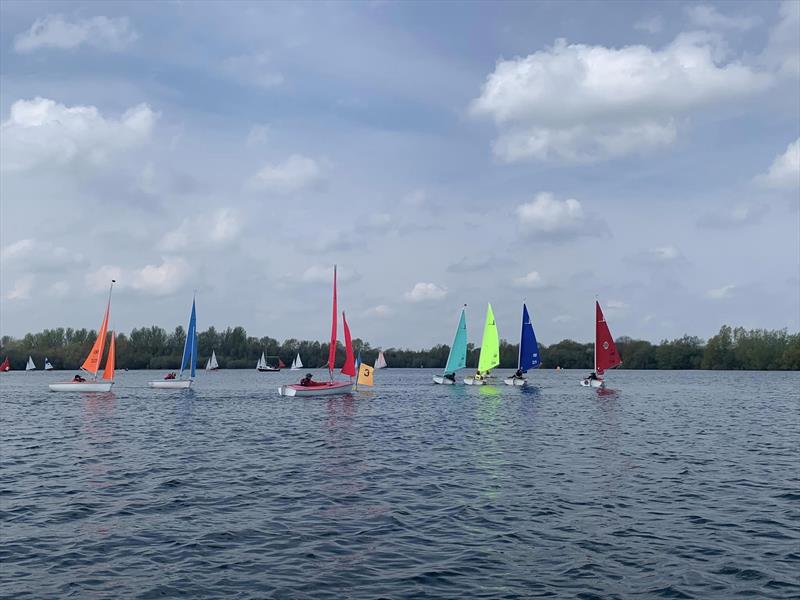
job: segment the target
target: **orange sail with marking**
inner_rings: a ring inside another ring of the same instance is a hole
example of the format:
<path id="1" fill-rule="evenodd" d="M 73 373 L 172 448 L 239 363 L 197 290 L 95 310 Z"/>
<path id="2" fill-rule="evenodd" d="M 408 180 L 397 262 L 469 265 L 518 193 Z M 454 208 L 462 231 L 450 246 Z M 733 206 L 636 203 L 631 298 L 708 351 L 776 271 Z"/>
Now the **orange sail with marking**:
<path id="1" fill-rule="evenodd" d="M 95 342 L 89 354 L 85 360 L 81 368 L 91 373 L 96 376 L 100 366 L 106 339 L 110 308 L 110 297 L 105 314 Z"/>
<path id="2" fill-rule="evenodd" d="M 104 380 L 113 381 L 115 372 L 115 332 L 112 331 L 108 355 L 106 361 L 105 367 L 102 378 Z"/>

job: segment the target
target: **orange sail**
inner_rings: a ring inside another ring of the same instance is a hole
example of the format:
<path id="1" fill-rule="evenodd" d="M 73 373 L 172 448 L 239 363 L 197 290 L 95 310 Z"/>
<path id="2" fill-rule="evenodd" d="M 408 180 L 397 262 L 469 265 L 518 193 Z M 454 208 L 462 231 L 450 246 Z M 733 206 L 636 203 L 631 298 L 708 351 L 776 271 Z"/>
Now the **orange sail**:
<path id="1" fill-rule="evenodd" d="M 105 314 L 95 342 L 89 354 L 83 363 L 82 368 L 96 376 L 100 366 L 106 339 L 110 308 L 110 297 Z"/>
<path id="2" fill-rule="evenodd" d="M 346 319 L 344 311 L 342 314 L 343 318 L 343 325 L 345 341 L 345 351 L 346 353 L 345 362 L 341 370 L 341 373 L 352 377 L 356 375 L 355 361 L 350 331 Z"/>
<path id="3" fill-rule="evenodd" d="M 115 370 L 115 332 L 112 331 L 108 355 L 106 361 L 105 367 L 102 378 L 104 380 L 113 381 Z"/>

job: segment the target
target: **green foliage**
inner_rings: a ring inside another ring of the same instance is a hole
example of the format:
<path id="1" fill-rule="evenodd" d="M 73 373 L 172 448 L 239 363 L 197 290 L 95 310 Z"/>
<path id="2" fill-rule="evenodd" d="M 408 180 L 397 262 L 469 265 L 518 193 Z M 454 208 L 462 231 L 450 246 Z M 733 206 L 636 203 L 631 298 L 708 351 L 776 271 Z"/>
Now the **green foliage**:
<path id="1" fill-rule="evenodd" d="M 800 370 L 800 333 L 788 334 L 786 330 L 748 330 L 726 326 L 705 343 L 697 337 L 688 336 L 654 345 L 647 341 L 621 337 L 616 341 L 623 360 L 622 369 L 719 369 Z M 288 366 L 299 351 L 305 365 L 310 368 L 324 367 L 328 358 L 328 344 L 291 338 L 281 343 L 268 336 L 259 338 L 248 336 L 244 328 L 236 326 L 220 332 L 212 327 L 198 335 L 198 364 L 201 368 L 214 350 L 221 368 L 253 368 L 262 352 L 269 356 L 278 356 Z M 84 329 L 57 328 L 15 339 L 4 335 L 0 360 L 8 355 L 13 370 L 23 369 L 30 354 L 40 369 L 46 356 L 57 369 L 78 370 L 94 342 L 97 332 Z M 179 369 L 186 333 L 181 326 L 170 333 L 157 326 L 132 329 L 129 335 L 117 334 L 117 368 L 146 369 Z M 567 368 L 590 369 L 593 364 L 593 344 L 564 340 L 549 346 L 540 345 L 543 368 Z M 438 345 L 426 350 L 384 349 L 389 367 L 416 367 L 442 368 L 447 360 L 449 345 Z M 518 345 L 500 340 L 501 368 L 513 368 L 517 365 Z M 379 353 L 369 343 L 357 338 L 353 342 L 355 353 L 361 351 L 364 362 L 373 363 Z M 469 343 L 467 357 L 468 367 L 476 367 L 480 349 Z M 345 352 L 341 342 L 337 347 L 337 365 L 343 364 Z"/>

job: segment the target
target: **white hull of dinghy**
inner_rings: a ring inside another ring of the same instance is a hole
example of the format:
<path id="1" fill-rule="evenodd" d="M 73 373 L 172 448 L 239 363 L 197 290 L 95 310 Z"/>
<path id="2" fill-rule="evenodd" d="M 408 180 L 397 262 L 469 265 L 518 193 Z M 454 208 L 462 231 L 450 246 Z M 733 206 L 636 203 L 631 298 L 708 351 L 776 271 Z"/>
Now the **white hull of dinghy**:
<path id="1" fill-rule="evenodd" d="M 605 385 L 604 381 L 599 379 L 595 379 L 591 380 L 587 379 L 584 379 L 579 383 L 584 387 L 602 388 L 606 386 Z"/>
<path id="2" fill-rule="evenodd" d="M 301 397 L 320 396 L 340 394 L 352 394 L 353 383 L 336 381 L 320 386 L 302 386 L 298 384 L 278 386 L 278 391 L 279 395 L 289 397 Z"/>
<path id="3" fill-rule="evenodd" d="M 487 385 L 488 381 L 481 379 L 476 379 L 472 377 L 467 377 L 469 378 L 464 378 L 463 380 L 466 385 L 475 385 L 479 386 L 483 385 Z"/>
<path id="4" fill-rule="evenodd" d="M 163 389 L 186 389 L 190 388 L 192 384 L 192 380 L 159 380 L 147 382 L 150 388 Z"/>
<path id="5" fill-rule="evenodd" d="M 108 382 L 66 382 L 51 384 L 49 384 L 50 391 L 59 392 L 110 392 L 114 382 Z"/>
<path id="6" fill-rule="evenodd" d="M 513 377 L 504 379 L 504 383 L 509 386 L 522 387 L 527 385 L 527 380 L 523 378 L 517 378 Z"/>
<path id="7" fill-rule="evenodd" d="M 446 385 L 455 385 L 455 381 L 448 378 L 446 378 L 442 376 L 433 376 L 433 381 L 435 384 Z"/>

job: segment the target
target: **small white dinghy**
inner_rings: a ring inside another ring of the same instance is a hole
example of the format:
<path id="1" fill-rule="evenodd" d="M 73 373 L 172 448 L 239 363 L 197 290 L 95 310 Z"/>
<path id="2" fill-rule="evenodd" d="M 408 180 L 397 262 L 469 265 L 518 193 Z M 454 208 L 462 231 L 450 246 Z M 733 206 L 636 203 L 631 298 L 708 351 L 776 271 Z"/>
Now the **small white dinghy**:
<path id="1" fill-rule="evenodd" d="M 179 375 L 176 379 L 173 372 L 169 378 L 147 382 L 150 388 L 161 389 L 187 389 L 191 387 L 196 374 L 197 352 L 198 337 L 196 331 L 196 313 L 195 300 L 193 297 L 193 301 L 186 336 Z M 190 377 L 184 381 L 183 377 L 184 371 L 188 368 L 190 369 Z"/>
<path id="2" fill-rule="evenodd" d="M 594 372 L 579 382 L 582 387 L 603 388 L 606 386 L 602 376 L 606 370 L 613 368 L 621 364 L 622 362 L 617 350 L 615 342 L 605 319 L 601 307 L 596 300 L 596 336 L 594 348 Z"/>
<path id="3" fill-rule="evenodd" d="M 379 351 L 379 353 L 374 364 L 374 369 L 376 370 L 388 367 L 383 351 Z"/>
<path id="4" fill-rule="evenodd" d="M 518 359 L 518 368 L 516 373 L 512 377 L 504 379 L 504 383 L 509 386 L 522 387 L 526 386 L 528 382 L 524 375 L 529 369 L 538 368 L 541 363 L 539 352 L 538 345 L 526 305 L 524 302 L 523 305 L 521 336 L 520 341 Z"/>
<path id="5" fill-rule="evenodd" d="M 461 311 L 459 322 L 443 373 L 437 376 L 433 376 L 433 383 L 441 385 L 455 385 L 455 373 L 466 366 L 467 339 L 466 316 L 465 318 L 466 304 Z"/>
<path id="6" fill-rule="evenodd" d="M 115 332 L 111 332 L 110 345 L 101 381 L 96 381 L 106 341 L 110 311 L 111 294 L 115 280 L 112 279 L 106 311 L 95 341 L 81 368 L 93 376 L 92 380 L 78 380 L 49 384 L 50 391 L 59 392 L 109 392 L 114 384 L 115 364 Z"/>
<path id="7" fill-rule="evenodd" d="M 37 368 L 31 356 L 29 355 L 25 370 L 27 371 L 36 370 Z"/>
<path id="8" fill-rule="evenodd" d="M 212 355 L 208 360 L 205 367 L 205 371 L 217 370 L 219 367 L 217 359 L 214 350 L 212 350 Z"/>
<path id="9" fill-rule="evenodd" d="M 312 386 L 304 386 L 299 384 L 283 385 L 278 387 L 278 391 L 279 395 L 289 397 L 302 397 L 319 396 L 341 394 L 350 394 L 353 389 L 353 384 L 349 382 L 339 381 L 333 381 L 316 384 Z"/>
<path id="10" fill-rule="evenodd" d="M 491 382 L 486 381 L 491 377 L 490 370 L 499 366 L 499 336 L 491 305 L 489 302 L 487 309 L 477 372 L 474 377 L 468 377 L 463 380 L 465 384 L 481 386 Z"/>
<path id="11" fill-rule="evenodd" d="M 52 365 L 49 361 L 47 357 L 45 357 L 44 362 L 44 370 L 46 371 L 53 370 L 53 366 Z"/>

